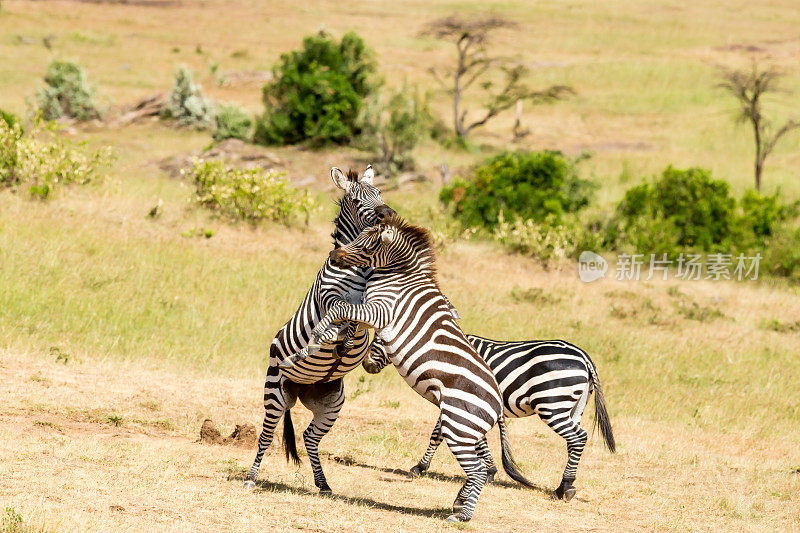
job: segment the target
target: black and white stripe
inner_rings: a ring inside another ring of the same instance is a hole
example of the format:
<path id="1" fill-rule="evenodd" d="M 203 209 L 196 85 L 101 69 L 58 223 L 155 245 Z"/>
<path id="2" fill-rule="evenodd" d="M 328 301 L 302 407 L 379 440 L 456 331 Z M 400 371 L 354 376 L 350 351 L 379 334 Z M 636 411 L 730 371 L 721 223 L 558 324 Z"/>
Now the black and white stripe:
<path id="1" fill-rule="evenodd" d="M 573 486 L 578 465 L 587 440 L 587 433 L 580 425 L 582 415 L 591 393 L 595 392 L 595 420 L 609 450 L 615 452 L 615 443 L 596 367 L 586 352 L 571 343 L 559 340 L 521 341 L 511 342 L 497 341 L 474 335 L 466 335 L 468 340 L 490 367 L 498 382 L 503 399 L 505 414 L 508 418 L 519 418 L 537 415 L 567 443 L 568 459 L 560 484 L 554 496 L 569 501 L 577 491 Z M 370 354 L 362 363 L 368 373 L 377 373 L 389 363 L 389 357 L 380 340 L 376 339 L 370 347 Z M 442 440 L 439 421 L 430 437 L 429 446 L 419 463 L 412 468 L 411 475 L 418 475 L 428 469 L 432 458 Z M 484 440 L 479 451 L 490 472 L 497 470 Z"/>
<path id="2" fill-rule="evenodd" d="M 488 473 L 478 453 L 478 444 L 497 422 L 500 426 L 504 468 L 513 479 L 530 486 L 515 465 L 509 449 L 501 396 L 497 382 L 488 364 L 480 357 L 461 331 L 437 283 L 435 273 L 435 256 L 428 231 L 406 224 L 394 215 L 377 226 L 365 230 L 351 244 L 330 252 L 334 264 L 375 268 L 366 285 L 363 304 L 336 303 L 314 329 L 314 337 L 322 343 L 336 339 L 338 321 L 353 321 L 375 329 L 389 358 L 412 389 L 441 409 L 438 430 L 468 477 L 453 505 L 454 513 L 448 520 L 469 521 Z"/>
<path id="3" fill-rule="evenodd" d="M 304 441 L 312 467 L 316 486 L 324 493 L 332 492 L 323 473 L 318 455 L 318 442 L 329 431 L 336 420 L 344 401 L 343 376 L 361 363 L 368 350 L 368 338 L 366 330 L 354 324 L 343 324 L 340 332 L 326 343 L 317 345 L 315 351 L 289 361 L 287 359 L 309 345 L 313 329 L 328 310 L 340 302 L 360 299 L 372 269 L 334 266 L 328 258 L 297 311 L 276 335 L 271 345 L 264 391 L 265 414 L 255 460 L 247 475 L 246 487 L 253 488 L 263 456 L 272 441 L 278 420 L 284 416 L 284 446 L 287 457 L 299 462 L 290 412 L 298 398 L 313 414 L 313 420 L 303 434 Z M 368 168 L 361 179 L 352 171 L 346 176 L 335 167 L 330 171 L 334 183 L 345 192 L 335 224 L 333 236 L 335 246 L 343 246 L 358 236 L 363 229 L 376 223 L 384 216 L 394 212 L 382 202 L 380 191 L 372 185 L 372 168 Z"/>

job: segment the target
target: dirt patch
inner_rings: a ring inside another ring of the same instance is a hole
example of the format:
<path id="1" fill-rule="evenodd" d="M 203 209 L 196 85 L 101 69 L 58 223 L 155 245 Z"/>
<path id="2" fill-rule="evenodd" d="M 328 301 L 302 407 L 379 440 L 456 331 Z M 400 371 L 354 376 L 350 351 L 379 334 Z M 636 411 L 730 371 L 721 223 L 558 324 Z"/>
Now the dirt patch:
<path id="1" fill-rule="evenodd" d="M 241 425 L 237 425 L 231 435 L 223 438 L 219 430 L 211 419 L 206 419 L 203 423 L 200 432 L 200 443 L 223 445 L 230 445 L 247 448 L 253 448 L 257 440 L 257 433 L 254 425 L 247 423 Z"/>

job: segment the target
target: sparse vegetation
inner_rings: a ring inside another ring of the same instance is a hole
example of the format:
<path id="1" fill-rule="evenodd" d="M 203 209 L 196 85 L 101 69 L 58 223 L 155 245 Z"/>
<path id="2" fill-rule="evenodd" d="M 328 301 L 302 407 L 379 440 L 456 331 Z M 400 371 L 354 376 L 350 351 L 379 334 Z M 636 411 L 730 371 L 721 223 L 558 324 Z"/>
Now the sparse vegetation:
<path id="1" fill-rule="evenodd" d="M 99 118 L 100 114 L 95 99 L 95 92 L 89 83 L 85 69 L 76 63 L 65 61 L 53 61 L 49 65 L 44 79 L 46 86 L 38 90 L 36 97 L 39 110 L 45 120 L 54 120 L 64 117 L 72 118 L 82 121 Z"/>
<path id="2" fill-rule="evenodd" d="M 76 184 L 86 184 L 101 179 L 101 170 L 107 167 L 111 160 L 110 149 L 91 150 L 84 144 L 75 144 L 65 138 L 58 135 L 53 127 L 39 123 L 29 132 L 24 134 L 18 122 L 10 126 L 4 121 L 0 121 L 0 187 L 9 188 L 15 191 L 23 187 L 33 198 L 48 199 L 63 185 Z"/>
<path id="3" fill-rule="evenodd" d="M 201 161 L 197 160 L 187 174 L 195 187 L 195 201 L 200 205 L 235 220 L 243 220 L 252 223 L 268 220 L 285 223 L 302 214 L 307 222 L 309 215 L 315 204 L 314 200 L 307 191 L 299 191 L 277 172 L 258 169 L 243 169 L 231 166 L 219 161 Z M 204 230 L 200 233 L 207 238 L 214 235 Z"/>
<path id="4" fill-rule="evenodd" d="M 342 144 L 350 141 L 361 133 L 362 126 L 359 121 L 364 103 L 377 89 L 378 83 L 376 76 L 377 65 L 373 53 L 359 36 L 352 32 L 345 34 L 339 42 L 322 30 L 319 34 L 304 38 L 302 49 L 282 55 L 279 63 L 273 69 L 274 81 L 263 87 L 264 114 L 256 121 L 254 138 L 258 143 L 279 145 L 306 142 L 319 146 L 331 143 Z"/>
<path id="5" fill-rule="evenodd" d="M 249 115 L 245 110 L 238 106 L 233 104 L 221 104 L 215 117 L 216 127 L 213 137 L 215 141 L 219 141 L 231 138 L 243 140 L 249 140 L 251 137 L 252 121 Z"/>
<path id="6" fill-rule="evenodd" d="M 390 174 L 401 171 L 414 169 L 413 149 L 428 135 L 433 120 L 426 95 L 422 94 L 417 87 L 411 88 L 404 83 L 399 90 L 390 94 L 387 102 L 377 99 L 368 110 L 361 142 L 364 148 L 377 153 L 379 166 Z"/>
<path id="7" fill-rule="evenodd" d="M 175 70 L 175 79 L 173 87 L 169 95 L 163 114 L 163 118 L 175 120 L 179 125 L 203 130 L 211 127 L 214 122 L 215 109 L 212 102 L 204 94 L 201 86 L 195 82 L 192 72 L 185 66 L 181 66 Z"/>

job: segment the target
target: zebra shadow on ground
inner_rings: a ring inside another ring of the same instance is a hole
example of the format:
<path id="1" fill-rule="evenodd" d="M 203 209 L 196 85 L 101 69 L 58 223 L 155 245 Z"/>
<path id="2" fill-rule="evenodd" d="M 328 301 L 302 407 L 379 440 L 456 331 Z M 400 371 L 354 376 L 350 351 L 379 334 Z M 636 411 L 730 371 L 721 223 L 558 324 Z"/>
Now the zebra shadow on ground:
<path id="1" fill-rule="evenodd" d="M 395 505 L 371 499 L 366 497 L 350 496 L 335 493 L 331 495 L 322 496 L 315 490 L 310 490 L 290 485 L 280 481 L 258 480 L 255 483 L 256 487 L 255 492 L 282 492 L 305 496 L 318 496 L 337 500 L 348 503 L 364 505 L 374 509 L 409 514 L 422 517 L 442 519 L 452 514 L 452 509 L 442 507 L 436 508 L 426 508 L 410 507 L 399 505 Z"/>
<path id="2" fill-rule="evenodd" d="M 343 458 L 339 457 L 330 457 L 330 460 L 348 466 L 353 466 L 401 476 L 411 477 L 410 472 L 404 469 L 380 467 L 359 462 L 348 457 Z M 494 480 L 491 485 L 507 488 L 516 488 L 522 490 L 534 490 L 550 496 L 554 490 L 543 487 L 537 485 L 532 488 L 528 488 L 514 481 L 502 480 Z M 467 478 L 463 476 L 458 476 L 427 470 L 422 476 L 433 480 L 445 482 L 463 484 Z"/>

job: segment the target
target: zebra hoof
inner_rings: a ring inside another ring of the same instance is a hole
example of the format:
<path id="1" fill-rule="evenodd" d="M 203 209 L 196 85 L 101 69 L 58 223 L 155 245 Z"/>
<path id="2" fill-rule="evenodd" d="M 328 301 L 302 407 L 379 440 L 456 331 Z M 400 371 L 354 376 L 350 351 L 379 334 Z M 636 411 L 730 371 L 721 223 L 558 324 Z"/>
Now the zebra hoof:
<path id="1" fill-rule="evenodd" d="M 255 484 L 253 480 L 246 480 L 243 485 L 244 489 L 249 491 L 254 490 L 255 486 Z"/>
<path id="2" fill-rule="evenodd" d="M 425 470 L 421 468 L 419 464 L 417 464 L 410 469 L 409 473 L 409 477 L 412 478 L 416 478 L 421 477 Z"/>
<path id="3" fill-rule="evenodd" d="M 488 469 L 486 482 L 487 484 L 495 482 L 494 481 L 495 476 L 498 471 L 497 467 L 490 467 L 492 468 Z"/>
<path id="4" fill-rule="evenodd" d="M 562 499 L 566 502 L 569 502 L 575 495 L 577 491 L 577 489 L 573 487 L 570 487 L 564 491 L 564 494 Z"/>
<path id="5" fill-rule="evenodd" d="M 293 361 L 288 358 L 278 363 L 278 367 L 282 369 L 290 369 L 294 367 L 295 365 Z"/>
<path id="6" fill-rule="evenodd" d="M 452 515 L 451 515 L 446 518 L 446 522 L 451 523 L 457 523 L 462 521 L 458 514 L 454 514 Z"/>
<path id="7" fill-rule="evenodd" d="M 325 486 L 320 488 L 320 490 L 319 494 L 322 496 L 332 496 L 333 494 L 332 490 L 329 486 Z"/>

